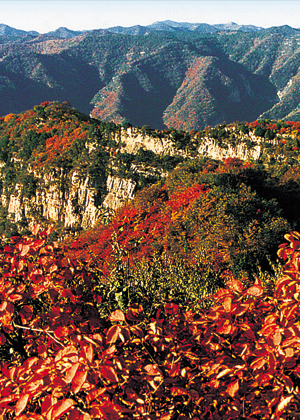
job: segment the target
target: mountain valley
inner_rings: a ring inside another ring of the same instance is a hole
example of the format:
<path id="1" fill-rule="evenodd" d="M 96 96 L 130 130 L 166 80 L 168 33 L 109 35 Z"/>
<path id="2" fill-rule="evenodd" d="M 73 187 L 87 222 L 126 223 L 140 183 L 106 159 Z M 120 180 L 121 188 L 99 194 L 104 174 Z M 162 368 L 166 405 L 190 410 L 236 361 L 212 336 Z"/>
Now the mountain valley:
<path id="1" fill-rule="evenodd" d="M 84 112 L 104 121 L 113 121 L 118 124 L 127 121 L 136 126 L 148 125 L 158 129 L 171 128 L 187 130 L 198 129 L 224 122 L 229 123 L 236 121 L 252 121 L 258 118 L 270 118 L 286 120 L 297 120 L 299 115 L 299 87 L 300 31 L 286 26 L 266 29 L 253 27 L 241 27 L 235 24 L 213 27 L 172 22 L 167 21 L 154 24 L 137 33 L 124 28 L 78 32 L 62 28 L 49 34 L 25 33 L 2 26 L 0 38 L 0 115 L 24 111 L 43 101 L 67 101 Z"/>

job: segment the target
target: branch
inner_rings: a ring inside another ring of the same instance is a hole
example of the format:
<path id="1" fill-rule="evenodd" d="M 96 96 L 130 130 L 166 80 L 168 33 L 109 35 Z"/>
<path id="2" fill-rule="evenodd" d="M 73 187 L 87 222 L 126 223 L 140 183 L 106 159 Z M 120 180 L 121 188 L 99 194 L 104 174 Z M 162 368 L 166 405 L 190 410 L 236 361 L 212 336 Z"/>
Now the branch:
<path id="1" fill-rule="evenodd" d="M 65 348 L 65 346 L 58 340 L 52 335 L 50 334 L 54 334 L 54 331 L 48 331 L 40 329 L 28 327 L 23 326 L 15 324 L 13 325 L 16 327 L 22 329 L 24 329 L 32 331 L 45 333 L 53 340 L 57 343 L 61 345 L 61 346 Z"/>

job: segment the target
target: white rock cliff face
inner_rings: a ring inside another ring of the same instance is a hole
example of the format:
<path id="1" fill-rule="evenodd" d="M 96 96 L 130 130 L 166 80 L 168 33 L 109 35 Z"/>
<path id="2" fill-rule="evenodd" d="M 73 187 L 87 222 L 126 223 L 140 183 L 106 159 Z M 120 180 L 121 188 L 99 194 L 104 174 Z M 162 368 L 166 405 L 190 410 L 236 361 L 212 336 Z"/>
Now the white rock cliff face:
<path id="1" fill-rule="evenodd" d="M 133 199 L 136 185 L 133 181 L 125 179 L 121 179 L 117 177 L 108 176 L 107 183 L 107 187 L 108 193 L 104 200 L 103 205 L 104 207 L 115 210 L 121 206 L 129 200 Z"/>
<path id="2" fill-rule="evenodd" d="M 66 228 L 81 228 L 85 229 L 95 224 L 99 217 L 99 213 L 104 209 L 115 210 L 134 197 L 136 183 L 130 179 L 121 179 L 117 177 L 108 176 L 107 181 L 107 194 L 104 198 L 101 210 L 95 203 L 96 189 L 91 186 L 91 179 L 87 176 L 82 179 L 77 172 L 73 172 L 69 178 L 68 188 L 64 190 L 61 187 L 64 181 L 62 172 L 57 176 L 49 175 L 45 176 L 34 173 L 38 178 L 42 179 L 41 187 L 37 188 L 35 195 L 29 199 L 22 195 L 23 186 L 17 183 L 13 191 L 7 199 L 5 192 L 0 197 L 2 206 L 7 206 L 9 219 L 14 222 L 19 222 L 25 218 L 32 226 L 36 221 L 36 215 L 40 219 L 48 221 L 59 222 Z M 169 139 L 154 138 L 150 136 L 144 135 L 138 130 L 134 128 L 130 128 L 126 130 L 122 129 L 121 133 L 116 135 L 116 139 L 120 144 L 120 152 L 135 153 L 142 147 L 146 150 L 150 150 L 157 154 L 163 153 L 167 154 L 174 155 L 175 151 L 172 141 Z"/>
<path id="3" fill-rule="evenodd" d="M 252 159 L 256 160 L 260 157 L 261 153 L 261 144 L 256 139 L 256 144 L 252 148 L 248 148 L 245 143 L 241 143 L 235 146 L 232 146 L 228 143 L 226 148 L 219 146 L 215 140 L 207 138 L 204 144 L 202 144 L 198 149 L 199 155 L 208 156 L 214 159 L 218 160 L 222 160 L 228 158 L 238 158 L 243 160 Z"/>
<path id="4" fill-rule="evenodd" d="M 79 227 L 86 228 L 96 223 L 98 210 L 94 203 L 95 190 L 89 186 L 89 177 L 83 180 L 79 180 L 75 171 L 72 175 L 71 186 L 68 191 L 62 191 L 60 187 L 60 182 L 55 182 L 49 177 L 44 178 L 44 184 L 42 189 L 37 189 L 35 196 L 30 198 L 22 197 L 22 185 L 17 184 L 13 193 L 10 195 L 8 203 L 8 215 L 11 220 L 15 222 L 20 222 L 24 216 L 31 224 L 35 222 L 35 216 L 48 221 L 61 222 L 65 228 Z M 6 205 L 6 196 L 2 194 L 1 199 L 2 205 Z"/>
<path id="5" fill-rule="evenodd" d="M 58 171 L 58 175 L 36 175 L 42 180 L 41 186 L 37 188 L 35 195 L 30 198 L 23 197 L 21 184 L 17 184 L 7 199 L 5 192 L 0 196 L 2 206 L 7 206 L 8 218 L 14 222 L 19 222 L 25 218 L 31 226 L 38 219 L 61 223 L 65 228 L 84 229 L 94 225 L 99 218 L 101 212 L 106 210 L 115 210 L 130 200 L 134 198 L 136 185 L 131 179 L 123 179 L 113 176 L 107 176 L 107 194 L 102 199 L 102 206 L 98 207 L 95 203 L 97 192 L 88 176 L 81 176 L 75 171 L 68 176 L 68 182 L 64 184 L 64 175 Z M 187 156 L 184 152 L 176 150 L 171 139 L 143 135 L 138 129 L 130 128 L 126 130 L 123 129 L 116 139 L 120 144 L 120 152 L 135 153 L 142 147 L 146 150 L 150 150 L 157 154 L 165 154 L 172 155 L 179 154 Z M 211 157 L 218 160 L 222 160 L 229 157 L 236 157 L 244 160 L 249 158 L 258 159 L 261 152 L 261 146 L 258 138 L 250 138 L 256 142 L 252 148 L 247 148 L 244 142 L 234 147 L 228 145 L 227 149 L 220 147 L 212 138 L 207 138 L 198 150 L 198 154 Z"/>
<path id="6" fill-rule="evenodd" d="M 174 144 L 170 138 L 163 138 L 144 135 L 137 129 L 133 127 L 126 130 L 122 129 L 119 139 L 118 139 L 120 143 L 125 145 L 121 149 L 121 151 L 125 151 L 128 153 L 135 153 L 142 147 L 146 150 L 150 150 L 157 154 L 166 154 L 173 155 L 177 152 L 174 147 Z"/>

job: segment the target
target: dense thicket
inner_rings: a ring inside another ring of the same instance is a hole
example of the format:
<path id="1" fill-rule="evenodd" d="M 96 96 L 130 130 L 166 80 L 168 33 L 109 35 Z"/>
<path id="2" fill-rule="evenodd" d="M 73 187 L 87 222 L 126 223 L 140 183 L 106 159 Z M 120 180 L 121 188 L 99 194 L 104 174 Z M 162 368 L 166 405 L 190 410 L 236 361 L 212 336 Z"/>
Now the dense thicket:
<path id="1" fill-rule="evenodd" d="M 3 419 L 35 420 L 62 419 L 166 419 L 237 419 L 295 419 L 299 417 L 299 308 L 298 299 L 300 234 L 295 231 L 285 237 L 290 242 L 280 247 L 279 256 L 286 260 L 282 275 L 275 280 L 275 290 L 267 290 L 259 278 L 249 287 L 244 288 L 243 283 L 231 276 L 227 276 L 227 287 L 212 295 L 213 305 L 207 309 L 189 310 L 171 300 L 161 300 L 151 313 L 145 311 L 142 305 L 135 301 L 127 303 L 120 301 L 120 309 L 111 310 L 100 287 L 99 278 L 93 267 L 68 256 L 67 249 L 48 242 L 47 237 L 51 231 L 42 231 L 36 226 L 31 237 L 15 237 L 1 247 L 1 305 L 0 309 L 1 331 L 0 413 Z"/>

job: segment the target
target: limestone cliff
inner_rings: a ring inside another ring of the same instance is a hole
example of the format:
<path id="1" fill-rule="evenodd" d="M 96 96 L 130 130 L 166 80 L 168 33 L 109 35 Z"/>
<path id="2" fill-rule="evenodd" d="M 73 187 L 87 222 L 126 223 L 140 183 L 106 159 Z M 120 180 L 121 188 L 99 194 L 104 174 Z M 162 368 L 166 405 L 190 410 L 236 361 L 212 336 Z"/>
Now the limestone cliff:
<path id="1" fill-rule="evenodd" d="M 89 175 L 75 171 L 70 174 L 56 168 L 55 173 L 45 174 L 36 170 L 34 174 L 38 181 L 38 186 L 33 196 L 29 198 L 24 196 L 22 184 L 16 183 L 9 195 L 4 189 L 1 196 L 1 205 L 7 209 L 7 218 L 16 224 L 25 220 L 31 224 L 39 220 L 50 221 L 61 224 L 66 229 L 84 229 L 95 224 L 102 212 L 106 210 L 115 210 L 123 204 L 134 197 L 136 184 L 132 179 L 124 179 L 112 174 L 107 174 L 105 196 L 101 196 L 101 203 L 96 202 L 97 191 Z M 118 150 L 123 153 L 135 154 L 141 148 L 149 150 L 158 155 L 163 154 L 173 155 L 177 153 L 170 138 L 163 138 L 153 135 L 147 135 L 140 130 L 131 127 L 126 130 L 123 128 L 113 136 L 118 145 Z M 90 153 L 94 150 L 94 146 L 89 143 L 88 148 Z"/>
<path id="2" fill-rule="evenodd" d="M 215 139 L 206 137 L 204 143 L 203 141 L 198 150 L 199 155 L 207 156 L 217 160 L 222 160 L 228 158 L 238 158 L 244 160 L 250 159 L 255 160 L 259 159 L 262 152 L 262 139 L 256 137 L 252 135 L 248 137 L 243 139 L 244 141 L 234 145 L 226 142 L 223 146 L 219 145 Z M 246 139 L 251 142 L 251 146 L 245 141 Z"/>
<path id="3" fill-rule="evenodd" d="M 119 141 L 122 147 L 121 151 L 125 151 L 128 153 L 136 153 L 141 147 L 147 150 L 151 150 L 156 154 L 164 154 L 173 155 L 180 152 L 174 148 L 174 143 L 169 136 L 162 136 L 160 131 L 153 130 L 149 136 L 139 129 L 131 127 L 126 130 L 122 129 L 118 137 L 118 141 Z"/>
<path id="4" fill-rule="evenodd" d="M 70 172 L 66 172 L 61 168 L 53 168 L 52 172 L 44 172 L 28 168 L 29 175 L 33 173 L 37 184 L 35 191 L 30 196 L 24 193 L 24 185 L 18 181 L 10 191 L 4 188 L 0 197 L 2 206 L 7 212 L 7 219 L 20 225 L 24 222 L 31 225 L 39 221 L 54 222 L 66 229 L 75 231 L 93 226 L 103 213 L 113 211 L 125 203 L 134 198 L 137 188 L 136 177 L 142 173 L 145 179 L 155 174 L 157 180 L 158 176 L 166 175 L 166 171 L 154 167 L 149 163 L 138 164 L 130 161 L 125 176 L 120 176 L 118 170 L 119 163 L 111 156 L 108 167 L 105 171 L 105 185 L 100 192 L 90 174 L 86 169 L 79 168 Z M 197 149 L 191 154 L 187 146 L 185 149 L 176 147 L 176 143 L 170 132 L 165 133 L 154 130 L 148 133 L 141 129 L 131 127 L 126 129 L 122 128 L 114 133 L 113 138 L 115 145 L 114 155 L 135 156 L 140 150 L 152 152 L 156 157 L 179 157 L 183 159 L 192 159 L 198 156 L 208 156 L 218 160 L 222 160 L 228 157 L 244 159 L 258 159 L 262 151 L 262 139 L 258 138 L 251 134 L 241 137 L 240 141 L 233 144 L 225 140 L 221 145 L 213 138 L 208 135 L 202 138 L 198 143 Z M 96 145 L 90 142 L 85 145 L 88 155 L 87 160 L 92 160 Z M 195 139 L 190 139 L 192 144 Z"/>

